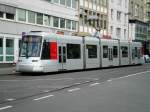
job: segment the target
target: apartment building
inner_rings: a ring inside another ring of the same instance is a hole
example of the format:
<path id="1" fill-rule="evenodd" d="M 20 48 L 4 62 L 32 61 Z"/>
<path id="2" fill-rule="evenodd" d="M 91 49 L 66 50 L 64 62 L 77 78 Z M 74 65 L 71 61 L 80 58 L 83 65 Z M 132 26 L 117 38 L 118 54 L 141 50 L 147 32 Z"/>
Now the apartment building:
<path id="1" fill-rule="evenodd" d="M 78 13 L 78 1 L 76 0 L 0 0 L 0 51 L 0 63 L 9 63 L 16 62 L 18 58 L 19 50 L 19 44 L 21 39 L 22 33 L 23 32 L 28 32 L 34 30 L 39 31 L 43 31 L 56 33 L 59 32 L 69 35 L 73 32 L 76 32 L 77 30 L 78 16 L 76 16 Z"/>
<path id="2" fill-rule="evenodd" d="M 128 12 L 128 7 L 129 1 L 127 0 L 109 0 L 109 25 L 108 29 L 109 33 L 113 39 L 126 40 L 126 41 L 130 40 L 128 38 L 128 27 L 129 29 L 128 19 L 129 13 L 128 15 L 129 10 Z"/>
<path id="3" fill-rule="evenodd" d="M 145 8 L 145 0 L 129 0 L 129 36 L 130 40 L 135 41 L 143 42 L 142 43 L 144 48 L 144 52 L 146 55 L 147 51 L 147 47 L 148 33 L 148 24 L 146 20 L 145 22 L 145 14 L 146 16 L 145 10 L 146 6 Z"/>
<path id="4" fill-rule="evenodd" d="M 97 28 L 100 32 L 102 35 L 106 35 L 108 32 L 108 1 L 106 0 L 79 0 L 79 25 L 78 32 L 87 32 L 91 34 L 95 33 Z"/>

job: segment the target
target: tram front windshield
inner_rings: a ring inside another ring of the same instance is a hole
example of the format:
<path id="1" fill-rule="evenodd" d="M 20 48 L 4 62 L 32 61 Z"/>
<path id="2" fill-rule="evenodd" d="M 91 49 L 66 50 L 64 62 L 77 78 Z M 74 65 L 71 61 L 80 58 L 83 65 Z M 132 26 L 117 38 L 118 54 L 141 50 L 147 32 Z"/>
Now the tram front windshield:
<path id="1" fill-rule="evenodd" d="M 23 36 L 22 41 L 21 49 L 20 50 L 20 55 L 19 53 L 20 57 L 27 57 L 25 58 L 32 57 L 39 57 L 40 55 L 41 45 L 42 41 L 42 37 L 40 36 L 35 36 L 31 35 L 33 36 Z"/>

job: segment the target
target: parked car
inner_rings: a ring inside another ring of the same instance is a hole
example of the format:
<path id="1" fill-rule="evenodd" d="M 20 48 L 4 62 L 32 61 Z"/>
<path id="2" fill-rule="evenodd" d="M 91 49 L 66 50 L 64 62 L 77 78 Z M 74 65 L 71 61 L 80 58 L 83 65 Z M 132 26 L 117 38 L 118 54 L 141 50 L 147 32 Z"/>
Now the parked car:
<path id="1" fill-rule="evenodd" d="M 150 59 L 149 55 L 143 55 L 145 63 L 150 63 Z"/>

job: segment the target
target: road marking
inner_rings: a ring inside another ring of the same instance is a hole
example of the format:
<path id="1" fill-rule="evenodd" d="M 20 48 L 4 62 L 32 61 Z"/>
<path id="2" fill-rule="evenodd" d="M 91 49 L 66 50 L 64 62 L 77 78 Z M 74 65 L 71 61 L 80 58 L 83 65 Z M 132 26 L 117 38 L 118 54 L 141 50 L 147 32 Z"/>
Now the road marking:
<path id="1" fill-rule="evenodd" d="M 94 83 L 89 85 L 91 86 L 89 87 L 95 86 L 101 84 L 99 83 Z"/>
<path id="2" fill-rule="evenodd" d="M 7 101 L 14 101 L 16 99 L 10 98 L 8 99 L 5 100 Z"/>
<path id="3" fill-rule="evenodd" d="M 113 80 L 107 80 L 107 82 L 111 82 Z"/>
<path id="4" fill-rule="evenodd" d="M 72 92 L 80 90 L 80 88 L 76 88 L 68 90 L 68 92 Z"/>
<path id="5" fill-rule="evenodd" d="M 138 75 L 146 73 L 149 73 L 150 71 L 144 71 L 146 72 L 141 72 L 133 74 L 132 74 L 125 76 L 117 78 L 111 79 L 113 80 L 125 78 Z"/>
<path id="6" fill-rule="evenodd" d="M 34 101 L 36 101 L 44 99 L 49 98 L 55 95 L 49 95 L 47 96 L 46 96 L 34 99 Z"/>
<path id="7" fill-rule="evenodd" d="M 75 80 L 72 78 L 60 78 L 58 79 L 38 79 L 26 80 L 0 80 L 0 81 L 7 82 L 7 81 L 10 82 L 17 82 L 22 81 L 20 82 L 24 81 L 28 81 L 26 82 L 31 81 L 44 81 L 55 80 L 53 81 L 58 80 Z"/>
<path id="8" fill-rule="evenodd" d="M 50 92 L 50 90 L 44 90 L 43 92 L 48 93 L 46 92 Z"/>
<path id="9" fill-rule="evenodd" d="M 75 85 L 80 85 L 82 83 L 75 83 Z"/>
<path id="10" fill-rule="evenodd" d="M 84 82 L 89 83 L 91 81 L 86 81 Z"/>
<path id="11" fill-rule="evenodd" d="M 2 107 L 1 106 L 0 111 L 3 110 L 14 107 L 12 106 L 4 106 L 6 107 Z"/>

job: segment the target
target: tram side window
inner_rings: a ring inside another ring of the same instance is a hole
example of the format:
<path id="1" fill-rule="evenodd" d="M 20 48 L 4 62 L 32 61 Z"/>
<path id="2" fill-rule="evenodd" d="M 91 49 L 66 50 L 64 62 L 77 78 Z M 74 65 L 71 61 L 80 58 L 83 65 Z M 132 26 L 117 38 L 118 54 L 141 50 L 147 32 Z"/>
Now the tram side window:
<path id="1" fill-rule="evenodd" d="M 128 57 L 128 47 L 124 46 L 121 47 L 122 53 L 122 57 Z"/>
<path id="2" fill-rule="evenodd" d="M 108 46 L 103 46 L 103 58 L 108 58 Z"/>
<path id="3" fill-rule="evenodd" d="M 49 46 L 49 42 L 44 42 L 43 45 L 42 50 L 42 54 L 41 59 L 44 60 L 51 58 L 50 57 L 50 51 Z"/>
<path id="4" fill-rule="evenodd" d="M 116 58 L 118 57 L 118 47 L 117 46 L 113 46 L 113 57 Z"/>
<path id="5" fill-rule="evenodd" d="M 132 49 L 132 59 L 135 59 L 135 49 Z"/>
<path id="6" fill-rule="evenodd" d="M 67 44 L 67 59 L 80 59 L 81 57 L 81 51 L 80 44 Z"/>
<path id="7" fill-rule="evenodd" d="M 138 55 L 138 50 L 136 46 L 135 48 L 135 57 L 139 56 Z"/>
<path id="8" fill-rule="evenodd" d="M 86 47 L 88 50 L 88 58 L 97 58 L 97 46 L 95 45 L 86 45 Z"/>

